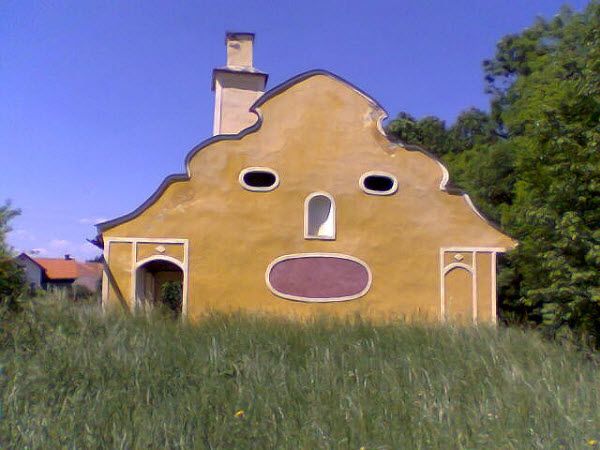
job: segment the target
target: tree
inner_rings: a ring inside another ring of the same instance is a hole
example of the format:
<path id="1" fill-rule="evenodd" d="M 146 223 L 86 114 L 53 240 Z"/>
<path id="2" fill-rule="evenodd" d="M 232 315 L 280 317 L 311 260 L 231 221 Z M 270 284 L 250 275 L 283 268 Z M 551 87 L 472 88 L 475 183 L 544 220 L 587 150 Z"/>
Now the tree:
<path id="1" fill-rule="evenodd" d="M 537 22 L 531 31 L 527 31 L 501 46 L 495 59 L 487 65 L 495 77 L 503 75 L 500 62 L 505 62 L 507 67 L 517 66 L 521 72 L 505 90 L 498 89 L 493 100 L 498 116 L 509 132 L 509 140 L 517 146 L 516 167 L 518 177 L 514 192 L 514 204 L 505 223 L 522 242 L 512 258 L 522 278 L 519 298 L 515 300 L 526 306 L 530 313 L 555 333 L 570 327 L 600 339 L 600 48 L 600 4 L 591 4 L 583 14 L 574 14 L 567 10 L 548 23 Z M 537 41 L 536 52 L 530 52 L 525 64 L 519 57 L 513 63 L 511 56 L 524 53 L 516 49 L 532 48 Z"/>
<path id="2" fill-rule="evenodd" d="M 6 241 L 6 237 L 10 229 L 9 223 L 12 219 L 20 214 L 20 211 L 12 208 L 10 202 L 6 202 L 3 206 L 0 206 L 0 305 L 5 305 L 11 309 L 17 309 L 17 298 L 23 293 L 25 285 L 23 273 L 22 269 L 14 262 L 14 256 L 10 247 Z"/>
<path id="3" fill-rule="evenodd" d="M 451 127 L 431 131 L 406 112 L 387 126 L 388 134 L 404 142 L 429 146 L 447 163 L 454 182 L 468 191 L 477 205 L 520 241 L 520 245 L 505 261 L 499 279 L 504 309 L 519 313 L 522 318 L 539 324 L 555 334 L 568 328 L 600 338 L 600 4 L 593 1 L 583 13 L 574 13 L 566 7 L 550 21 L 539 19 L 522 33 L 505 36 L 498 44 L 494 58 L 484 61 L 486 89 L 491 96 L 490 114 L 474 109 L 465 111 Z"/>
<path id="4" fill-rule="evenodd" d="M 86 259 L 86 262 L 90 262 L 101 263 L 104 261 L 104 257 L 103 254 L 98 254 L 98 255 L 92 258 Z"/>

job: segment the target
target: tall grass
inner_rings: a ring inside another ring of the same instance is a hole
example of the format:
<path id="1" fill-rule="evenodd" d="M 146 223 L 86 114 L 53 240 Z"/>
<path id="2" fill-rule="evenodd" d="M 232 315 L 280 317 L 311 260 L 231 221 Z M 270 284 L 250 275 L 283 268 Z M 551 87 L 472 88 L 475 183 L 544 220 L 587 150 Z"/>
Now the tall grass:
<path id="1" fill-rule="evenodd" d="M 587 448 L 600 438 L 600 364 L 593 355 L 541 340 L 536 334 L 520 330 L 396 324 L 378 325 L 360 321 L 318 320 L 300 324 L 280 319 L 234 315 L 214 315 L 196 325 L 186 325 L 156 316 L 148 318 L 98 314 L 96 310 L 44 299 L 33 303 L 17 316 L 4 316 L 0 338 L 3 373 L 0 381 L 3 415 L 0 424 L 2 446 L 13 448 L 84 448 L 331 449 L 573 448 Z"/>

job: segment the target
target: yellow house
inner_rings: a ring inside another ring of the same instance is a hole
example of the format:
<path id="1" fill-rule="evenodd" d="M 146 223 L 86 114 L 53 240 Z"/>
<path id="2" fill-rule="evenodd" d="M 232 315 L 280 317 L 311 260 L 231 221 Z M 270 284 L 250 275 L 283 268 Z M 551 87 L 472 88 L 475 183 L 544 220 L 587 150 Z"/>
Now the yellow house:
<path id="1" fill-rule="evenodd" d="M 496 322 L 496 255 L 514 247 L 515 242 L 485 220 L 464 193 L 447 189 L 448 173 L 441 163 L 418 147 L 398 145 L 387 140 L 381 125 L 386 114 L 382 107 L 364 92 L 334 74 L 320 70 L 303 73 L 264 93 L 268 75 L 252 67 L 253 33 L 227 33 L 227 66 L 213 70 L 213 89 L 215 93 L 214 136 L 192 149 L 185 159 L 186 173 L 168 176 L 151 197 L 130 214 L 97 225 L 106 260 L 103 288 L 103 305 L 123 305 L 132 310 L 161 302 L 161 288 L 167 280 L 182 284 L 181 314 L 196 319 L 208 310 L 269 312 L 300 317 L 323 313 L 388 318 L 400 316 L 482 322 Z"/>

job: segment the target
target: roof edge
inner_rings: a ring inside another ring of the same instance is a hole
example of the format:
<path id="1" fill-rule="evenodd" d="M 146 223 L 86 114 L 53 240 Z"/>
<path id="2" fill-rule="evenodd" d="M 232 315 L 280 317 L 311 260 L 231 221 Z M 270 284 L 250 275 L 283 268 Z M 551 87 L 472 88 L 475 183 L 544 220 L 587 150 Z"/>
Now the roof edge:
<path id="1" fill-rule="evenodd" d="M 234 135 L 216 135 L 204 140 L 192 148 L 185 157 L 184 165 L 186 172 L 168 175 L 157 188 L 142 204 L 132 211 L 113 219 L 95 224 L 98 234 L 132 219 L 138 216 L 157 200 L 167 188 L 171 184 L 178 182 L 188 181 L 190 177 L 189 163 L 198 152 L 211 144 L 222 141 L 235 141 L 240 140 L 247 135 L 256 131 L 261 127 L 263 119 L 260 113 L 259 108 L 270 99 L 285 91 L 294 85 L 314 76 L 320 75 L 332 78 L 346 85 L 359 94 L 367 99 L 372 106 L 382 112 L 377 123 L 379 131 L 386 137 L 382 124 L 387 116 L 387 112 L 378 101 L 361 89 L 339 76 L 327 70 L 321 69 L 314 69 L 299 74 L 283 82 L 267 91 L 253 103 L 249 110 L 257 115 L 257 122 Z"/>
<path id="2" fill-rule="evenodd" d="M 462 196 L 464 200 L 471 210 L 482 220 L 497 231 L 506 236 L 517 246 L 518 242 L 506 233 L 502 228 L 499 223 L 491 219 L 481 212 L 475 205 L 467 192 L 463 189 L 453 184 L 450 180 L 449 171 L 439 156 L 427 149 L 419 145 L 399 143 L 402 147 L 409 151 L 419 151 L 435 161 L 440 167 L 442 171 L 442 178 L 439 187 L 440 191 L 446 192 L 448 195 Z"/>
<path id="3" fill-rule="evenodd" d="M 41 265 L 32 257 L 25 252 L 21 252 L 20 254 L 15 257 L 15 259 L 21 257 L 21 256 L 25 256 L 27 258 L 39 267 L 40 269 L 45 270 L 45 268 Z"/>
<path id="4" fill-rule="evenodd" d="M 324 69 L 314 69 L 299 74 L 277 85 L 266 92 L 251 106 L 250 111 L 253 111 L 254 109 L 259 107 L 271 98 L 285 91 L 294 85 L 314 76 L 320 75 L 332 78 L 348 86 L 366 99 L 377 108 L 381 110 L 387 114 L 386 110 L 381 105 L 377 100 L 355 85 L 342 77 L 334 73 Z"/>

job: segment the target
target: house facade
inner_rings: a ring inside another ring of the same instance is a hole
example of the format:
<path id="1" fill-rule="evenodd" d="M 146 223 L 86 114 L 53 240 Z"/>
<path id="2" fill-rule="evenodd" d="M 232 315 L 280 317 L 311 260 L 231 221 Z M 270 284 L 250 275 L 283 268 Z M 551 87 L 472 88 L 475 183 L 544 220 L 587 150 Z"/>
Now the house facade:
<path id="1" fill-rule="evenodd" d="M 252 66 L 253 34 L 229 33 L 226 38 L 228 65 L 214 70 L 215 111 L 214 136 L 192 149 L 185 159 L 186 173 L 168 176 L 150 198 L 130 214 L 97 225 L 106 263 L 103 280 L 103 305 L 119 305 L 133 310 L 161 301 L 161 289 L 168 281 L 182 284 L 182 314 L 193 319 L 208 311 L 256 311 L 302 317 L 318 314 L 355 315 L 376 318 L 408 317 L 466 322 L 494 322 L 496 318 L 496 255 L 514 247 L 517 243 L 493 226 L 475 208 L 466 194 L 448 189 L 448 172 L 441 163 L 422 149 L 390 142 L 383 131 L 384 109 L 363 91 L 330 72 L 319 70 L 303 73 L 264 93 L 268 76 Z"/>
<path id="2" fill-rule="evenodd" d="M 54 288 L 71 288 L 75 286 L 83 286 L 92 292 L 96 292 L 100 284 L 102 275 L 102 268 L 101 264 L 92 262 L 82 262 L 74 260 L 68 254 L 63 258 L 42 258 L 21 253 L 16 259 L 17 264 L 23 268 L 27 284 L 30 290 L 46 290 Z"/>

